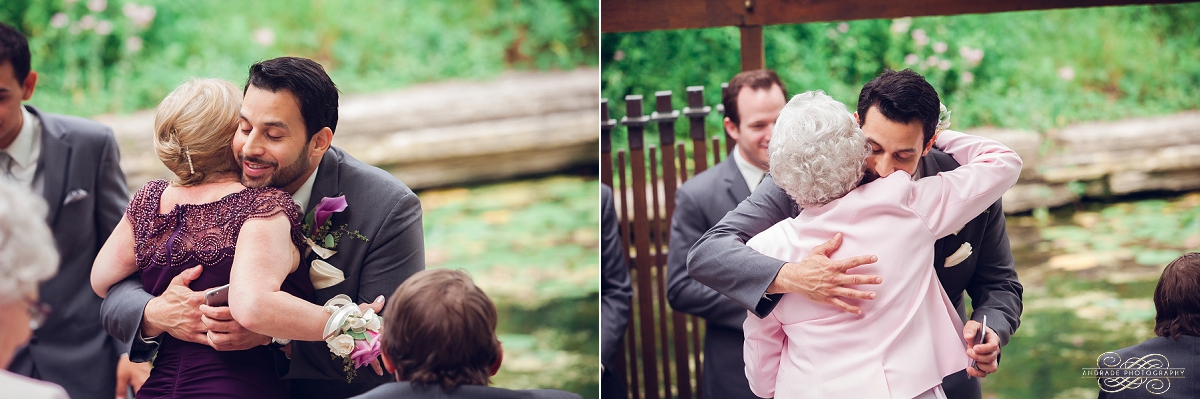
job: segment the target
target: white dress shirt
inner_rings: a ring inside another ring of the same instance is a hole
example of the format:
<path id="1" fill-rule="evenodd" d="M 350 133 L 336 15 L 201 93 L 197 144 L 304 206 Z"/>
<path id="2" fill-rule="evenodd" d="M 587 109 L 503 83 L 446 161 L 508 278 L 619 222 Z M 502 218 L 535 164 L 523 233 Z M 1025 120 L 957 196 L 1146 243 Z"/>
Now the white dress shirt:
<path id="1" fill-rule="evenodd" d="M 23 124 L 14 141 L 6 149 L 0 149 L 0 152 L 4 152 L 13 159 L 9 170 L 15 180 L 27 187 L 33 187 L 38 162 L 40 158 L 41 140 L 41 128 L 40 121 L 25 108 L 21 107 Z"/>
<path id="2" fill-rule="evenodd" d="M 754 192 L 757 187 L 762 180 L 766 172 L 765 170 L 761 169 L 747 161 L 740 153 L 739 147 L 736 144 L 733 151 L 733 158 L 737 166 L 749 188 L 750 192 Z"/>

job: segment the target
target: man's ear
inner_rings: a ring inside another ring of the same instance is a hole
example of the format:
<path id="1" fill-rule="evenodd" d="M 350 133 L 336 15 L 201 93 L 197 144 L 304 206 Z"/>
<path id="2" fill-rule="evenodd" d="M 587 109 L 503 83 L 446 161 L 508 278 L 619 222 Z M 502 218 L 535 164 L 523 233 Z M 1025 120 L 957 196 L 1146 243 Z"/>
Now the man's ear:
<path id="1" fill-rule="evenodd" d="M 853 116 L 855 120 L 859 125 L 860 129 L 862 126 L 862 120 L 860 117 L 858 112 L 854 112 L 853 115 Z"/>
<path id="2" fill-rule="evenodd" d="M 936 141 L 940 132 L 936 132 L 926 145 L 921 155 L 923 156 L 927 155 Z"/>
<path id="3" fill-rule="evenodd" d="M 323 156 L 331 145 L 332 137 L 333 133 L 329 127 L 325 127 L 316 133 L 311 139 L 310 156 Z"/>
<path id="4" fill-rule="evenodd" d="M 386 371 L 390 374 L 395 375 L 396 380 L 400 382 L 400 376 L 396 372 L 396 368 L 394 362 L 390 358 L 386 352 L 382 352 L 381 354 L 383 365 Z"/>
<path id="5" fill-rule="evenodd" d="M 494 363 L 491 367 L 489 371 L 489 376 L 495 376 L 498 372 L 502 363 L 503 357 L 504 357 L 502 344 L 498 348 L 498 352 L 497 357 Z"/>
<path id="6" fill-rule="evenodd" d="M 32 96 L 34 92 L 36 87 L 36 83 L 38 76 L 36 71 L 31 70 L 28 74 L 24 82 L 22 89 L 23 90 L 22 97 L 22 101 L 28 101 Z"/>
<path id="7" fill-rule="evenodd" d="M 728 117 L 724 117 L 723 123 L 725 131 L 729 134 L 732 139 L 736 141 L 739 136 L 738 128 Z"/>

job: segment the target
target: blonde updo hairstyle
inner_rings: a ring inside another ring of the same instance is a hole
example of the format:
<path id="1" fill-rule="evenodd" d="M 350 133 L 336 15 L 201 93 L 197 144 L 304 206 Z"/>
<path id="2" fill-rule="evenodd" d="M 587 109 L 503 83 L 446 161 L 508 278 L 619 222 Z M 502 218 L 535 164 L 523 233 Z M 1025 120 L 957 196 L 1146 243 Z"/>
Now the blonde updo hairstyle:
<path id="1" fill-rule="evenodd" d="M 842 197 L 855 188 L 863 177 L 865 162 L 870 153 L 864 133 L 845 106 L 817 89 L 794 96 L 785 106 L 778 117 L 768 149 L 770 158 L 770 171 L 776 183 L 802 208 L 821 206 Z"/>
<path id="2" fill-rule="evenodd" d="M 154 126 L 154 146 L 158 157 L 176 176 L 172 183 L 183 186 L 190 186 L 203 183 L 215 176 L 240 171 L 231 149 L 231 142 L 238 126 L 242 95 L 232 83 L 215 78 L 198 78 L 185 82 L 168 95 L 158 106 Z"/>

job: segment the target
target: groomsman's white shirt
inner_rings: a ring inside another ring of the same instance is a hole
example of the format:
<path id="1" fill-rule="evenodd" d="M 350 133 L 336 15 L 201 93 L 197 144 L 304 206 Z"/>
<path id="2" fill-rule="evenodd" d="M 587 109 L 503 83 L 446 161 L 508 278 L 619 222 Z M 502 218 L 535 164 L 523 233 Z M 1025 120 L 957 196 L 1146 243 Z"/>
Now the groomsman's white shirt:
<path id="1" fill-rule="evenodd" d="M 33 187 L 34 180 L 38 162 L 40 158 L 41 136 L 41 128 L 40 121 L 29 112 L 23 105 L 21 108 L 23 121 L 22 126 L 16 137 L 9 147 L 0 151 L 8 154 L 12 159 L 9 170 L 15 180 L 27 187 Z M 39 193 L 41 191 L 34 188 Z"/>
<path id="2" fill-rule="evenodd" d="M 737 145 L 736 144 L 733 151 L 733 156 L 735 163 L 747 184 L 751 193 L 753 193 L 761 181 L 762 181 L 766 171 L 757 167 L 749 162 L 744 158 L 742 156 Z"/>

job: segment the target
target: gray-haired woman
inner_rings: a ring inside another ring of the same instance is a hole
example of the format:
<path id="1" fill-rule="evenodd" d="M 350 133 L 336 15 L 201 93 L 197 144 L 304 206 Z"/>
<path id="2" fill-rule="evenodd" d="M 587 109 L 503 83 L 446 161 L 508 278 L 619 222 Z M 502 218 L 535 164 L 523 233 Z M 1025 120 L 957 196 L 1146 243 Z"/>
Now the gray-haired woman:
<path id="1" fill-rule="evenodd" d="M 845 397 L 945 398 L 941 385 L 942 378 L 968 367 L 967 344 L 958 334 L 963 325 L 932 269 L 935 240 L 955 233 L 994 202 L 1016 182 L 1022 163 L 1016 153 L 995 141 L 951 131 L 935 133 L 934 146 L 953 156 L 962 166 L 957 169 L 915 181 L 904 171 L 862 185 L 868 151 L 866 137 L 843 104 L 818 91 L 796 95 L 779 114 L 770 146 L 770 168 L 777 184 L 804 209 L 798 217 L 780 222 L 751 239 L 747 245 L 767 255 L 790 262 L 804 258 L 812 248 L 834 237 L 836 231 L 845 235 L 839 254 L 878 253 L 878 263 L 858 267 L 857 272 L 881 276 L 887 283 L 878 287 L 874 301 L 855 301 L 864 311 L 854 314 L 792 294 L 786 294 L 766 318 L 748 317 L 744 323 L 746 372 L 751 389 L 757 396 L 798 398 Z"/>
<path id="2" fill-rule="evenodd" d="M 49 309 L 38 301 L 38 283 L 47 280 L 56 273 L 59 261 L 52 235 L 44 220 L 47 208 L 43 200 L 27 189 L 0 177 L 0 367 L 0 386 L 4 389 L 3 397 L 38 398 L 68 398 L 65 390 L 54 384 L 32 379 L 9 372 L 4 369 L 11 362 L 16 350 L 29 340 L 33 329 L 37 329 L 44 320 Z"/>

